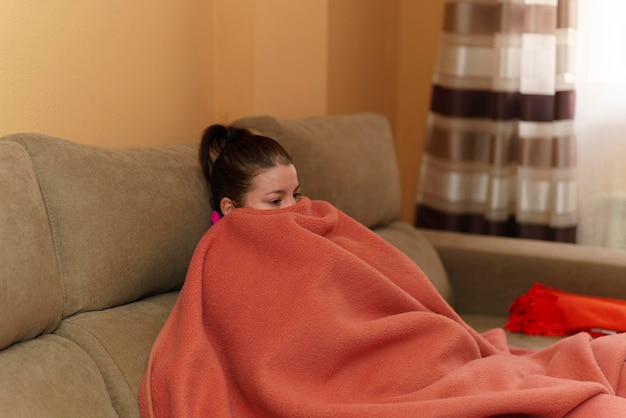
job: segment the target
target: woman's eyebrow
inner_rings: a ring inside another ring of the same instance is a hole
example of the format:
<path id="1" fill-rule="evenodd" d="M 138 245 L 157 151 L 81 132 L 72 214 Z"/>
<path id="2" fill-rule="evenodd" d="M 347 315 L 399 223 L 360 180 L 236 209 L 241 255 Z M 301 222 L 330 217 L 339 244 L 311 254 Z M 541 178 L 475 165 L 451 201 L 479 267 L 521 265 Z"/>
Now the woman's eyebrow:
<path id="1" fill-rule="evenodd" d="M 266 193 L 263 195 L 279 194 L 283 194 L 287 193 L 285 191 L 281 189 L 276 189 L 278 190 L 273 190 Z M 300 189 L 300 185 L 298 184 L 293 190 L 294 192 L 299 190 Z"/>
<path id="2" fill-rule="evenodd" d="M 285 194 L 285 191 L 281 189 L 277 190 L 273 190 L 266 193 L 265 194 L 265 195 L 278 194 Z"/>

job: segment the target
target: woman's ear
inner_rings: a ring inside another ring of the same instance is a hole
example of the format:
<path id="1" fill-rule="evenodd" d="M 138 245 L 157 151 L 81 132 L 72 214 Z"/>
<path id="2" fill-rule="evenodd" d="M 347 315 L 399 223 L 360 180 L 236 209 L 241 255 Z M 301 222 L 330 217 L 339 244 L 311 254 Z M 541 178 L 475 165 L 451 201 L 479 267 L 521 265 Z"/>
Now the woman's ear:
<path id="1" fill-rule="evenodd" d="M 223 197 L 220 202 L 220 207 L 221 211 L 224 216 L 228 215 L 236 206 L 233 201 L 229 198 L 227 197 Z"/>

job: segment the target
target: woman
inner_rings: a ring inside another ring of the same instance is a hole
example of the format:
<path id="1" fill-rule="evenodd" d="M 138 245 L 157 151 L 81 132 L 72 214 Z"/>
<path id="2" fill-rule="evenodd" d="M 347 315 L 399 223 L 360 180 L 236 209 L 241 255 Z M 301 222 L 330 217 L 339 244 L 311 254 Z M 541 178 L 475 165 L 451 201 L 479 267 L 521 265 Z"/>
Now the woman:
<path id="1" fill-rule="evenodd" d="M 273 140 L 229 127 L 213 126 L 208 129 L 201 146 L 201 164 L 213 192 L 215 210 L 225 216 L 207 232 L 196 248 L 179 298 L 153 347 L 141 392 L 142 414 L 147 417 L 409 417 L 561 416 L 622 416 L 626 408 L 626 373 L 622 373 L 626 354 L 626 334 L 592 340 L 583 333 L 564 339 L 541 351 L 508 348 L 502 329 L 479 334 L 466 324 L 439 295 L 419 267 L 394 247 L 328 203 L 300 197 L 296 172 L 289 154 Z"/>
<path id="2" fill-rule="evenodd" d="M 270 138 L 251 134 L 248 130 L 220 125 L 211 125 L 204 133 L 200 146 L 200 161 L 204 174 L 213 196 L 213 206 L 220 218 L 238 206 L 256 209 L 277 209 L 291 206 L 299 199 L 300 193 L 296 170 L 290 155 L 279 143 Z"/>

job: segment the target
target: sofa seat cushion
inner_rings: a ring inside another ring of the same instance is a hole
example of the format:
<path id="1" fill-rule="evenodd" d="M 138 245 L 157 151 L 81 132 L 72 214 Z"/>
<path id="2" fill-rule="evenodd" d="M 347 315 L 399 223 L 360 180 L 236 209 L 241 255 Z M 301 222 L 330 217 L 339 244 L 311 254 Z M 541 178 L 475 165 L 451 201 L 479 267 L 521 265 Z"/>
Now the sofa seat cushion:
<path id="1" fill-rule="evenodd" d="M 93 359 L 76 344 L 62 337 L 50 333 L 36 339 L 16 344 L 3 351 L 0 360 L 0 416 L 7 418 L 14 417 L 44 417 L 48 416 L 63 417 L 118 417 L 112 405 L 105 383 Z"/>
<path id="2" fill-rule="evenodd" d="M 178 292 L 170 292 L 99 312 L 89 312 L 75 315 L 63 321 L 55 333 L 73 341 L 91 356 L 103 375 L 114 408 L 121 417 L 139 417 L 138 394 L 141 380 L 146 370 L 149 355 L 152 345 L 169 314 L 177 298 Z"/>
<path id="3" fill-rule="evenodd" d="M 542 349 L 562 338 L 559 337 L 537 336 L 528 335 L 521 333 L 515 333 L 504 330 L 507 338 L 508 344 L 513 347 L 535 349 Z M 461 315 L 464 320 L 475 330 L 482 333 L 491 329 L 503 327 L 506 323 L 508 318 L 504 316 L 499 316 L 479 315 L 474 314 L 470 315 Z"/>

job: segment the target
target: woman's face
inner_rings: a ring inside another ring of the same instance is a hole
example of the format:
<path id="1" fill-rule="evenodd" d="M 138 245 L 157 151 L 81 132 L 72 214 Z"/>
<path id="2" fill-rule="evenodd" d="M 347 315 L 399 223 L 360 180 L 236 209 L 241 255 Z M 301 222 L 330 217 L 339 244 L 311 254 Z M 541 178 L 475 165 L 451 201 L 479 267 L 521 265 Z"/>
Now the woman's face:
<path id="1" fill-rule="evenodd" d="M 278 165 L 274 167 L 262 170 L 253 178 L 251 190 L 245 195 L 242 207 L 265 210 L 266 209 L 276 209 L 290 207 L 299 201 L 300 195 L 300 188 L 295 167 L 292 163 L 287 165 Z M 219 204 L 223 215 L 227 215 L 237 206 L 230 198 L 224 197 Z"/>
<path id="2" fill-rule="evenodd" d="M 300 188 L 295 167 L 292 163 L 288 165 L 280 165 L 267 169 L 262 170 L 253 180 L 252 188 L 246 195 L 243 203 L 243 207 L 258 209 L 276 209 L 289 207 L 295 204 L 299 200 L 300 194 Z"/>

